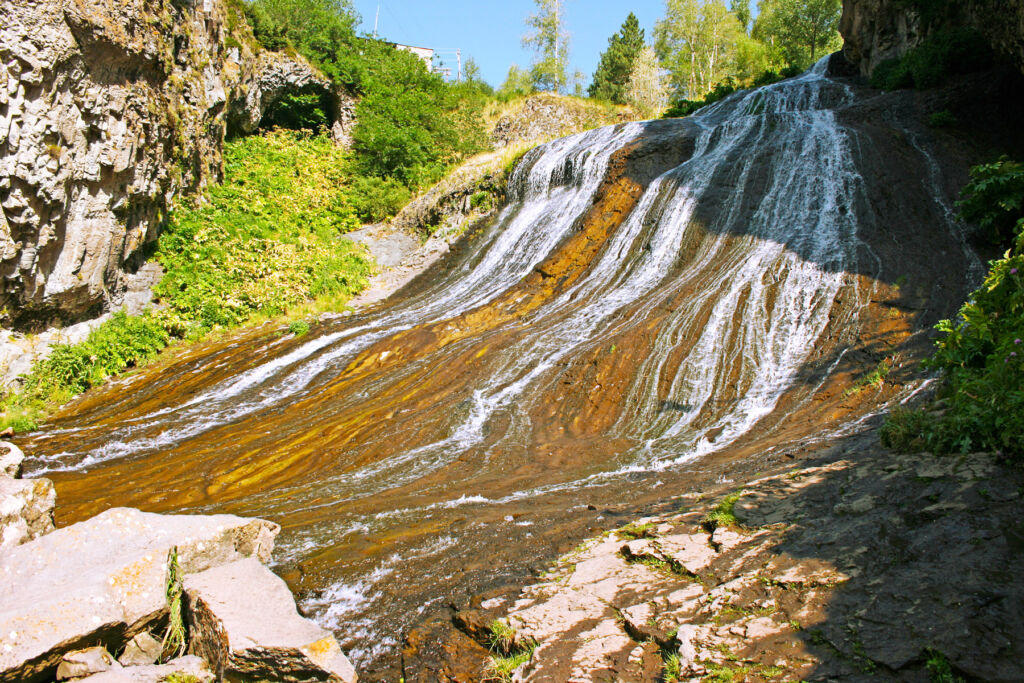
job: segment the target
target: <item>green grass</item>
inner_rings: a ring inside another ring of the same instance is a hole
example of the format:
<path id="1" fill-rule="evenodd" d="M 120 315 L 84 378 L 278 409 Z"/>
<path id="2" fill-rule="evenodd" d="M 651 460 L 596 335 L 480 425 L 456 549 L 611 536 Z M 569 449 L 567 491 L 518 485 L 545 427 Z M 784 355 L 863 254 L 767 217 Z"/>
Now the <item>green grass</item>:
<path id="1" fill-rule="evenodd" d="M 47 359 L 36 364 L 27 376 L 22 389 L 0 398 L 0 429 L 32 430 L 57 406 L 129 368 L 145 364 L 171 343 L 201 339 L 212 331 L 229 329 L 264 320 L 338 309 L 367 285 L 373 264 L 364 250 L 342 237 L 345 232 L 360 225 L 346 199 L 347 163 L 343 152 L 326 137 L 291 131 L 278 131 L 226 143 L 224 183 L 210 188 L 204 201 L 181 206 L 173 212 L 153 254 L 167 272 L 155 289 L 161 308 L 138 316 L 114 315 L 79 345 L 57 345 Z M 308 331 L 308 324 L 297 320 L 288 329 L 298 336 Z"/>
<path id="2" fill-rule="evenodd" d="M 740 526 L 734 512 L 734 507 L 736 503 L 743 494 L 741 490 L 727 496 L 711 511 L 702 519 L 702 524 L 710 533 L 719 527 L 738 527 Z"/>
<path id="3" fill-rule="evenodd" d="M 654 530 L 655 526 L 651 521 L 643 524 L 638 524 L 634 522 L 619 529 L 617 533 L 622 537 L 633 540 L 645 538 L 653 538 L 657 535 Z"/>
<path id="4" fill-rule="evenodd" d="M 661 680 L 664 683 L 678 683 L 681 675 L 681 664 L 678 652 L 674 652 L 668 653 L 663 651 L 663 668 Z"/>
<path id="5" fill-rule="evenodd" d="M 310 329 L 309 323 L 304 320 L 297 320 L 290 323 L 287 328 L 290 333 L 296 336 L 302 336 L 308 333 Z"/>
<path id="6" fill-rule="evenodd" d="M 877 388 L 881 386 L 891 371 L 893 366 L 893 361 L 889 358 L 885 358 L 878 363 L 874 370 L 862 377 L 844 392 L 844 397 L 856 395 L 868 388 Z"/>
<path id="7" fill-rule="evenodd" d="M 516 629 L 507 623 L 495 618 L 488 626 L 489 632 L 487 642 L 491 654 L 486 676 L 483 681 L 506 683 L 510 681 L 515 670 L 531 659 L 538 644 L 531 638 L 518 638 Z"/>
<path id="8" fill-rule="evenodd" d="M 945 655 L 937 650 L 930 649 L 927 651 L 928 657 L 925 665 L 929 675 L 929 679 L 931 683 L 964 683 L 964 679 L 954 674 L 948 660 Z"/>

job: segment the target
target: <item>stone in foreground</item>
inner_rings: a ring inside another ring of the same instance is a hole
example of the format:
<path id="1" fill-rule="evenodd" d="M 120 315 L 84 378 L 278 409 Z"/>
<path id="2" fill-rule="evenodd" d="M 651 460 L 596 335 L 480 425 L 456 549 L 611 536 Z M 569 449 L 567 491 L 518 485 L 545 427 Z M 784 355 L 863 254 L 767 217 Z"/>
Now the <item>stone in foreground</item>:
<path id="1" fill-rule="evenodd" d="M 246 559 L 187 577 L 184 581 L 190 638 L 190 651 L 201 656 L 209 663 L 219 678 L 270 679 L 277 681 L 326 681 L 344 683 L 356 683 L 357 675 L 332 634 L 297 613 L 293 598 L 284 581 L 254 559 Z"/>
<path id="2" fill-rule="evenodd" d="M 21 474 L 24 455 L 20 448 L 10 442 L 0 441 L 0 449 L 6 449 L 6 452 L 0 454 L 0 476 L 5 476 L 13 478 L 19 478 Z"/>
<path id="3" fill-rule="evenodd" d="M 64 654 L 104 642 L 124 641 L 153 626 L 167 614 L 165 590 L 169 549 L 176 546 L 183 576 L 248 557 L 269 560 L 278 526 L 270 522 L 227 515 L 201 516 L 151 514 L 123 507 L 107 511 L 91 519 L 56 531 L 0 554 L 0 681 L 38 681 L 52 678 Z"/>
<path id="4" fill-rule="evenodd" d="M 55 493 L 52 483 L 47 479 L 12 479 L 0 476 L 0 551 L 4 551 L 45 535 L 54 529 L 53 512 L 55 504 Z M 5 607 L 0 607 L 0 611 L 6 611 Z"/>
<path id="5" fill-rule="evenodd" d="M 56 677 L 58 681 L 77 679 L 108 671 L 112 668 L 120 668 L 108 651 L 103 646 L 98 646 L 68 653 L 64 656 L 57 669 Z"/>
<path id="6" fill-rule="evenodd" d="M 146 666 L 155 664 L 160 657 L 162 650 L 161 642 L 147 632 L 138 634 L 130 640 L 117 661 L 123 666 Z"/>
<path id="7" fill-rule="evenodd" d="M 211 683 L 215 678 L 202 659 L 196 656 L 190 655 L 175 659 L 163 665 L 136 666 L 114 669 L 79 680 L 84 683 L 163 683 L 177 673 L 177 680 L 187 680 L 199 683 Z"/>

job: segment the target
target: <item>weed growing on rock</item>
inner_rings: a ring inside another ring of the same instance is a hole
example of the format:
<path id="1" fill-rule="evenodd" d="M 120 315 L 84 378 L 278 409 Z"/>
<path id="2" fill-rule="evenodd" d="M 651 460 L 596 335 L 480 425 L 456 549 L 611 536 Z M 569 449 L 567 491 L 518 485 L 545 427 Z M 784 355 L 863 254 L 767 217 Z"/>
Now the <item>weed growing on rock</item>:
<path id="1" fill-rule="evenodd" d="M 702 526 L 710 533 L 719 527 L 736 527 L 740 526 L 734 512 L 734 507 L 736 503 L 742 495 L 743 491 L 739 491 L 725 497 L 719 504 L 702 519 Z"/>
<path id="2" fill-rule="evenodd" d="M 492 653 L 488 670 L 488 674 L 483 681 L 494 683 L 506 683 L 511 681 L 513 672 L 531 659 L 537 644 L 532 638 L 517 638 L 516 628 L 507 623 L 495 618 L 489 625 L 488 646 Z"/>
<path id="3" fill-rule="evenodd" d="M 302 336 L 308 333 L 310 329 L 309 324 L 303 320 L 297 320 L 290 323 L 288 327 L 288 331 L 295 336 Z"/>
<path id="4" fill-rule="evenodd" d="M 185 651 L 186 641 L 186 634 L 183 617 L 181 570 L 179 562 L 177 547 L 172 547 L 169 552 L 167 566 L 166 597 L 169 612 L 167 628 L 161 645 L 163 662 L 182 655 Z"/>
<path id="5" fill-rule="evenodd" d="M 927 651 L 928 657 L 926 664 L 927 669 L 931 683 L 964 683 L 964 679 L 954 674 L 948 660 L 943 653 L 937 650 L 931 649 Z"/>
<path id="6" fill-rule="evenodd" d="M 619 536 L 632 540 L 647 538 L 653 538 L 657 535 L 654 530 L 655 526 L 651 521 L 643 524 L 638 524 L 634 522 L 625 526 L 618 530 Z"/>

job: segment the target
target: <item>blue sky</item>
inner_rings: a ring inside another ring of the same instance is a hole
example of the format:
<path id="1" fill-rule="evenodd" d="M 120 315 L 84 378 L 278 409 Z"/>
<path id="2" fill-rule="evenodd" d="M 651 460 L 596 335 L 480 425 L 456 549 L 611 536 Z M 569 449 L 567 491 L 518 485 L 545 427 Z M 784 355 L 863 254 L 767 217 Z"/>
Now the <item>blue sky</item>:
<path id="1" fill-rule="evenodd" d="M 529 66 L 533 53 L 521 47 L 521 38 L 526 32 L 525 18 L 536 10 L 533 0 L 380 0 L 379 34 L 381 38 L 400 43 L 438 49 L 461 48 L 463 59 L 473 56 L 486 80 L 497 88 L 504 79 L 511 64 L 516 63 L 523 67 Z M 596 68 L 600 53 L 606 49 L 608 38 L 620 28 L 631 10 L 636 14 L 650 41 L 654 24 L 663 14 L 664 0 L 635 0 L 627 4 L 610 0 L 565 0 L 566 26 L 571 35 L 570 58 L 570 74 L 577 68 L 584 72 L 588 83 Z M 362 19 L 361 30 L 372 33 L 378 0 L 352 0 Z M 455 67 L 453 54 L 451 61 L 453 72 Z"/>

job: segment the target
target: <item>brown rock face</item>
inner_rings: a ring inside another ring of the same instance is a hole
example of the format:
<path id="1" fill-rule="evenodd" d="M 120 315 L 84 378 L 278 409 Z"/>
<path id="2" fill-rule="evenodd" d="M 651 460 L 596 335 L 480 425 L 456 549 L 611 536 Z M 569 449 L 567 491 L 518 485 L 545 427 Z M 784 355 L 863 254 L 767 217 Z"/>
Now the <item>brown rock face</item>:
<path id="1" fill-rule="evenodd" d="M 861 73 L 867 77 L 883 61 L 899 57 L 920 44 L 935 31 L 954 26 L 973 26 L 987 38 L 998 53 L 1024 71 L 1024 0 L 970 0 L 952 3 L 943 11 L 935 10 L 935 15 L 923 14 L 914 3 L 897 0 L 845 0 L 840 27 L 845 43 L 843 51 L 848 60 L 859 67 Z"/>

